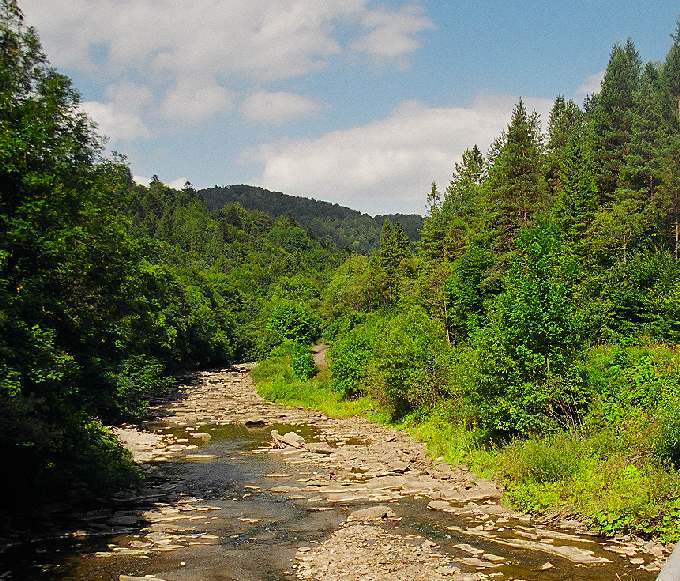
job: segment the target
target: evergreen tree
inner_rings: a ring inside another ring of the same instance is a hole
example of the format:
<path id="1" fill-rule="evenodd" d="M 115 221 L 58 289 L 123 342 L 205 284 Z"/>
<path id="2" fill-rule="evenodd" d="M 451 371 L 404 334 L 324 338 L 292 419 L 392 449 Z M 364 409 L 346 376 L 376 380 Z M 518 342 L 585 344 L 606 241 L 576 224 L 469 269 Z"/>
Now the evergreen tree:
<path id="1" fill-rule="evenodd" d="M 380 270 L 383 278 L 382 283 L 384 299 L 387 304 L 392 304 L 397 301 L 405 268 L 405 262 L 410 255 L 410 242 L 402 225 L 398 223 L 393 223 L 389 220 L 385 220 L 381 232 L 381 239 L 377 257 Z"/>
<path id="2" fill-rule="evenodd" d="M 663 76 L 664 82 L 668 90 L 675 101 L 676 113 L 680 120 L 680 18 L 678 18 L 675 32 L 672 36 L 673 42 L 666 57 L 663 67 Z"/>
<path id="3" fill-rule="evenodd" d="M 496 246 L 498 251 L 502 252 L 509 249 L 518 229 L 528 225 L 536 212 L 545 206 L 546 186 L 543 174 L 544 156 L 538 114 L 528 114 L 521 99 L 513 111 L 510 123 L 498 146 L 498 150 L 489 169 L 489 174 L 485 184 L 487 204 L 490 209 L 492 224 L 495 228 Z"/>
<path id="4" fill-rule="evenodd" d="M 595 160 L 597 171 L 598 190 L 602 201 L 611 200 L 619 182 L 620 173 L 630 146 L 635 95 L 638 88 L 641 64 L 640 58 L 633 42 L 629 40 L 624 46 L 615 45 L 612 51 L 599 94 L 595 95 L 588 107 L 589 116 L 592 126 Z"/>
<path id="5" fill-rule="evenodd" d="M 592 149 L 585 131 L 581 128 L 573 133 L 563 147 L 560 160 L 557 195 L 552 212 L 567 240 L 581 249 L 580 255 L 585 255 L 588 242 L 586 234 L 591 225 L 598 208 L 597 197 L 597 187 Z"/>
<path id="6" fill-rule="evenodd" d="M 562 158 L 566 148 L 573 135 L 580 131 L 584 117 L 583 113 L 577 105 L 571 100 L 565 100 L 563 96 L 558 96 L 554 103 L 549 116 L 546 167 L 546 177 L 550 191 L 555 192 L 558 187 Z"/>

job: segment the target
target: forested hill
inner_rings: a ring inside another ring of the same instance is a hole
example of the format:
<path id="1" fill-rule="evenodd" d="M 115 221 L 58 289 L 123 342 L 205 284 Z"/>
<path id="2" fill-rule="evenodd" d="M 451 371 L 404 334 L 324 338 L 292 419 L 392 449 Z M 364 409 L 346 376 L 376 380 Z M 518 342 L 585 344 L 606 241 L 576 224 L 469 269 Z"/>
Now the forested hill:
<path id="1" fill-rule="evenodd" d="M 412 243 L 419 239 L 423 218 L 416 214 L 398 214 L 371 216 L 349 208 L 328 202 L 271 191 L 263 188 L 247 185 L 230 185 L 230 186 L 207 188 L 198 192 L 211 210 L 218 210 L 228 203 L 237 202 L 247 209 L 263 211 L 273 217 L 285 215 L 291 216 L 313 236 L 319 239 L 329 239 L 340 248 L 359 253 L 366 253 L 378 246 L 383 222 L 388 219 L 403 226 Z"/>

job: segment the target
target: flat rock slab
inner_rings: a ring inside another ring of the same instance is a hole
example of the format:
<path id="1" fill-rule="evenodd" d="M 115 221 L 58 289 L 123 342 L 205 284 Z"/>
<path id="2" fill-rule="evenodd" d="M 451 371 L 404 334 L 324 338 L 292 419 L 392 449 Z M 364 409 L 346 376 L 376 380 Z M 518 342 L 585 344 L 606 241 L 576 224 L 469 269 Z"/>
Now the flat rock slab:
<path id="1" fill-rule="evenodd" d="M 276 494 L 310 512 L 332 510 L 348 516 L 322 543 L 299 547 L 291 565 L 298 579 L 327 579 L 389 581 L 453 579 L 457 580 L 512 579 L 538 580 L 549 574 L 586 581 L 592 566 L 599 578 L 653 580 L 652 571 L 658 571 L 668 551 L 659 545 L 634 539 L 600 542 L 591 537 L 579 522 L 562 520 L 563 524 L 540 526 L 533 517 L 508 509 L 500 503 L 501 490 L 491 481 L 478 478 L 462 466 L 450 466 L 431 459 L 424 445 L 406 434 L 357 417 L 331 418 L 312 410 L 284 407 L 264 401 L 256 392 L 247 372 L 252 366 L 241 366 L 227 370 L 199 372 L 181 397 L 157 404 L 156 412 L 171 429 L 173 436 L 141 432 L 128 427 L 117 432 L 138 462 L 191 461 L 211 462 L 217 457 L 199 450 L 211 437 L 202 431 L 206 425 L 239 425 L 254 430 L 271 425 L 271 438 L 271 446 L 264 439 L 257 449 L 243 453 L 269 455 L 286 467 L 265 474 L 268 481 L 257 487 L 249 483 L 233 493 L 233 501 Z M 176 506 L 162 506 L 144 515 L 151 524 L 138 540 L 100 555 L 110 558 L 120 553 L 158 556 L 160 551 L 190 551 L 194 544 L 220 544 L 220 538 L 192 530 L 208 518 L 201 510 L 204 505 L 195 500 Z M 243 511 L 235 520 L 239 527 L 235 533 L 260 527 L 258 515 Z M 307 443 L 299 433 L 282 430 L 281 426 L 307 426 L 313 430 L 315 442 Z M 420 521 L 432 523 L 441 530 L 436 544 L 421 532 Z M 202 578 L 200 572 L 185 571 L 183 579 Z M 128 581 L 153 581 L 153 577 L 120 577 Z M 446 541 L 447 531 L 454 540 Z"/>
<path id="2" fill-rule="evenodd" d="M 354 511 L 348 516 L 348 521 L 371 521 L 388 519 L 396 516 L 395 512 L 389 506 L 383 505 L 379 505 Z"/>

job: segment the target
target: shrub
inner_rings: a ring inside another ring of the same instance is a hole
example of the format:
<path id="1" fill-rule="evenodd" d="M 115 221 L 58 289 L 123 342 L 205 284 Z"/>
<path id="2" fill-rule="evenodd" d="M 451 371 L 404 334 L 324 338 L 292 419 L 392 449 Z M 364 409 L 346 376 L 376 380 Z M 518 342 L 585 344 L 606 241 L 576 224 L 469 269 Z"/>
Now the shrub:
<path id="1" fill-rule="evenodd" d="M 284 300 L 276 304 L 269 316 L 266 326 L 263 351 L 267 353 L 276 346 L 286 341 L 290 341 L 310 344 L 320 336 L 320 318 L 303 303 L 288 300 Z"/>
<path id="2" fill-rule="evenodd" d="M 494 301 L 489 310 L 487 325 L 472 334 L 472 344 L 478 353 L 477 364 L 478 373 L 470 394 L 473 406 L 478 408 L 478 423 L 491 434 L 526 434 L 577 421 L 580 411 L 585 407 L 587 394 L 582 374 L 577 366 L 586 337 L 584 320 L 572 295 L 573 284 L 577 273 L 575 263 L 564 250 L 555 230 L 549 226 L 539 226 L 521 233 L 518 243 L 518 252 L 503 280 L 505 290 Z"/>
<path id="3" fill-rule="evenodd" d="M 676 469 L 680 469 L 680 392 L 666 399 L 659 408 L 656 415 L 658 426 L 658 431 L 654 443 L 655 450 L 658 456 L 664 461 L 670 462 Z"/>
<path id="4" fill-rule="evenodd" d="M 112 371 L 108 372 L 105 376 L 112 383 L 115 393 L 114 401 L 115 405 L 114 413 L 120 417 L 139 417 L 145 413 L 148 406 L 148 399 L 154 394 L 158 395 L 169 389 L 173 382 L 172 378 L 166 375 L 164 365 L 155 358 L 141 355 L 127 358 Z"/>
<path id="5" fill-rule="evenodd" d="M 302 381 L 309 379 L 315 375 L 316 371 L 316 367 L 308 345 L 301 343 L 294 343 L 291 352 L 291 364 L 294 376 L 298 379 Z"/>
<path id="6" fill-rule="evenodd" d="M 329 352 L 331 376 L 331 387 L 338 392 L 345 398 L 353 397 L 359 395 L 363 387 L 363 383 L 376 341 L 379 327 L 374 318 L 373 321 L 354 327 L 340 336 L 333 344 Z"/>
<path id="7" fill-rule="evenodd" d="M 446 391 L 446 382 L 448 363 L 448 347 L 445 340 L 443 326 L 429 317 L 421 307 L 414 307 L 396 316 L 384 325 L 376 343 L 374 354 L 370 361 L 367 374 L 367 383 L 371 392 L 388 407 L 395 418 L 419 406 L 431 407 Z"/>

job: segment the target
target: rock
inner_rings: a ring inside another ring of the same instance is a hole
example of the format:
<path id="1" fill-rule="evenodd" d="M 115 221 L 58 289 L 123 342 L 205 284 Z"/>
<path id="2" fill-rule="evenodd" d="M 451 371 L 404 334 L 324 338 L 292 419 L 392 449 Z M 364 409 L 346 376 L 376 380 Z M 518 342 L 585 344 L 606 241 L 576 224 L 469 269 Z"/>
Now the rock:
<path id="1" fill-rule="evenodd" d="M 554 568 L 554 566 L 552 563 L 548 562 L 545 562 L 540 568 L 540 570 L 548 570 Z"/>
<path id="2" fill-rule="evenodd" d="M 389 506 L 382 505 L 375 506 L 357 510 L 352 512 L 348 517 L 348 521 L 367 521 L 387 519 L 395 517 L 395 513 Z"/>
<path id="3" fill-rule="evenodd" d="M 198 440 L 204 442 L 211 440 L 211 435 L 207 433 L 203 432 L 193 432 L 189 434 L 190 439 Z"/>
<path id="4" fill-rule="evenodd" d="M 119 581 L 163 581 L 165 580 L 155 577 L 151 577 L 147 576 L 143 577 L 134 576 L 120 575 L 119 577 Z"/>
<path id="5" fill-rule="evenodd" d="M 454 512 L 455 509 L 447 501 L 433 500 L 427 506 L 428 509 L 433 510 L 438 510 L 446 512 Z"/>
<path id="6" fill-rule="evenodd" d="M 303 437 L 294 432 L 288 432 L 281 436 L 276 429 L 271 431 L 272 441 L 272 446 L 276 448 L 282 448 L 291 447 L 299 449 L 305 447 L 305 441 Z"/>
<path id="7" fill-rule="evenodd" d="M 326 444 L 322 443 L 309 443 L 305 444 L 305 448 L 310 451 L 321 454 L 328 455 L 333 452 L 333 448 Z"/>
<path id="8" fill-rule="evenodd" d="M 262 419 L 249 419 L 244 422 L 245 426 L 250 428 L 253 427 L 262 427 L 266 425 L 266 421 Z"/>

